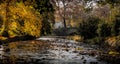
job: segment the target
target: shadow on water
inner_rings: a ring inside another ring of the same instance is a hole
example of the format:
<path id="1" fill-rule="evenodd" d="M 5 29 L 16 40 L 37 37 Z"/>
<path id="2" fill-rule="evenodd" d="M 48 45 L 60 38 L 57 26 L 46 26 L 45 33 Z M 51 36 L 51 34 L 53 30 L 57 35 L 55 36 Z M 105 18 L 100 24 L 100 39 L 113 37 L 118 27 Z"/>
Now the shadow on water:
<path id="1" fill-rule="evenodd" d="M 34 55 L 38 54 L 40 52 L 41 50 L 41 52 L 46 50 L 49 46 L 49 43 L 44 42 L 40 41 L 19 41 L 17 42 L 13 42 L 6 44 L 3 45 L 3 50 L 0 50 L 0 57 L 1 55 L 0 59 L 0 63 L 2 63 L 9 64 L 7 63 L 13 64 L 15 64 L 18 63 L 16 64 L 21 63 L 31 62 L 35 61 L 31 59 L 33 55 L 34 58 Z"/>
<path id="2" fill-rule="evenodd" d="M 12 37 L 6 37 L 8 38 L 4 40 L 0 40 L 0 45 L 5 44 L 12 42 L 19 41 L 24 41 L 36 39 L 36 37 L 28 35 L 24 35 L 26 36 L 17 36 L 10 38 Z"/>

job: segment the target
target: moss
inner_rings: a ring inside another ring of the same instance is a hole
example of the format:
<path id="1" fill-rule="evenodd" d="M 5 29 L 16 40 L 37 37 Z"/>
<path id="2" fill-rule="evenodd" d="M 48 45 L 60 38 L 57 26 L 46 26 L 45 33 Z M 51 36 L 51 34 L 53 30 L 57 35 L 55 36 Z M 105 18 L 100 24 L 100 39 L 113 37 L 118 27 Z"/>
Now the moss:
<path id="1" fill-rule="evenodd" d="M 119 52 L 113 51 L 109 51 L 108 54 L 111 55 L 116 55 L 120 54 Z"/>

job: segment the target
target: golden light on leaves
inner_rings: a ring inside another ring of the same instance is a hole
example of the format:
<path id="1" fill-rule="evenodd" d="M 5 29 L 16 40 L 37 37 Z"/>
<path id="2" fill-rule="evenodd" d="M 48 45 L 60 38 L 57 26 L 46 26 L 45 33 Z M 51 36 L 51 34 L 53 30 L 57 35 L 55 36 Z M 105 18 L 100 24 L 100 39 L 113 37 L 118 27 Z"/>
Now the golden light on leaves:
<path id="1" fill-rule="evenodd" d="M 1 33 L 5 30 L 2 30 L 6 25 L 5 23 L 8 23 L 8 27 L 9 31 L 8 29 L 9 36 L 17 35 L 15 36 L 20 35 L 29 35 L 36 36 L 36 37 L 40 36 L 40 34 L 41 30 L 40 32 L 42 25 L 42 19 L 40 14 L 35 14 L 38 13 L 33 7 L 29 5 L 30 6 L 24 6 L 26 5 L 22 2 L 17 3 L 15 2 L 11 2 L 13 3 L 9 3 L 8 10 L 7 15 L 8 13 L 7 19 L 8 19 L 10 20 L 6 21 L 6 3 L 4 3 L 0 4 L 0 16 L 1 16 L 3 21 L 0 21 L 4 23 L 3 26 L 4 27 L 0 27 L 0 33 Z"/>

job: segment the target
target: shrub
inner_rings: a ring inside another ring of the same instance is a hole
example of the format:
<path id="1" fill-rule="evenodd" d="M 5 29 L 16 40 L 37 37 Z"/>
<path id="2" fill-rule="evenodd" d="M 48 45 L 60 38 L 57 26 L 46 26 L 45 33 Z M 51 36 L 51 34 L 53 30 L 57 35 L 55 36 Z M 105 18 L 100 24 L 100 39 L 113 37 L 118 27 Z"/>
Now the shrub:
<path id="1" fill-rule="evenodd" d="M 78 30 L 79 30 L 80 35 L 84 37 L 86 39 L 88 39 L 96 37 L 97 35 L 96 31 L 98 27 L 99 19 L 97 18 L 92 17 L 88 18 L 88 19 L 89 20 L 81 22 Z"/>

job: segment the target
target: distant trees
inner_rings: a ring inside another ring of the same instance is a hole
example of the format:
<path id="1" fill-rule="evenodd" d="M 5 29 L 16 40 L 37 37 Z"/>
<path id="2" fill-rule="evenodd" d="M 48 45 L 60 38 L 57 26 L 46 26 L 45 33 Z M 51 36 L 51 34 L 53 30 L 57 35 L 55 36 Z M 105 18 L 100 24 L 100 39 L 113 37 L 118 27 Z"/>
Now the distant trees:
<path id="1" fill-rule="evenodd" d="M 84 20 L 80 21 L 79 32 L 81 36 L 83 36 L 86 42 L 89 41 L 89 42 L 91 41 L 92 43 L 95 42 L 102 44 L 104 44 L 105 40 L 109 37 L 115 37 L 120 36 L 120 8 L 119 3 L 118 1 L 120 0 L 115 0 L 113 3 L 113 0 L 106 0 L 102 1 L 104 0 L 99 0 L 99 3 L 98 1 L 96 2 L 96 6 L 92 6 L 94 7 L 90 9 L 92 10 L 84 10 L 85 13 L 89 13 L 85 15 L 88 17 L 86 19 L 86 17 L 82 19 Z"/>
<path id="2" fill-rule="evenodd" d="M 67 28 L 67 24 L 70 24 L 70 21 L 74 19 L 75 17 L 78 18 L 77 15 L 80 15 L 78 14 L 80 11 L 80 6 L 82 5 L 80 5 L 82 1 L 80 0 L 50 0 L 54 8 L 56 13 L 55 14 L 62 20 L 59 20 L 63 22 L 65 28 Z M 79 11 L 79 12 L 78 13 L 78 11 Z"/>
<path id="3" fill-rule="evenodd" d="M 62 21 L 64 25 L 65 28 L 68 24 L 69 25 L 73 23 L 74 26 L 74 21 L 77 25 L 78 24 L 80 20 L 81 22 L 84 18 L 85 20 L 86 18 L 88 14 L 89 13 L 85 13 L 85 12 L 90 10 L 91 9 L 92 9 L 93 4 L 92 6 L 93 2 L 90 2 L 93 0 L 50 0 L 54 8 L 56 13 L 55 13 L 61 20 L 59 21 Z M 88 4 L 89 3 L 91 4 Z"/>
<path id="4" fill-rule="evenodd" d="M 56 13 L 58 14 L 55 14 L 61 18 L 62 21 L 63 19 L 64 26 L 66 29 L 67 24 L 75 24 L 74 27 L 78 27 L 79 25 L 79 34 L 83 36 L 87 39 L 88 37 L 88 39 L 96 37 L 102 38 L 110 36 L 114 36 L 119 35 L 120 31 L 119 24 L 120 10 L 119 12 L 120 8 L 119 3 L 120 1 L 118 0 L 113 0 L 115 1 L 111 0 L 50 0 L 50 1 L 54 7 Z"/>
<path id="5" fill-rule="evenodd" d="M 59 17 L 61 17 L 62 20 L 64 24 L 65 29 L 66 27 L 66 13 L 67 5 L 73 0 L 50 0 L 56 11 Z M 67 10 L 67 12 L 68 12 L 68 11 Z"/>

